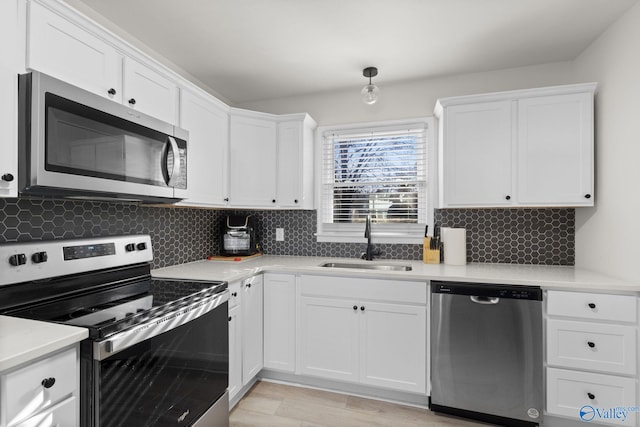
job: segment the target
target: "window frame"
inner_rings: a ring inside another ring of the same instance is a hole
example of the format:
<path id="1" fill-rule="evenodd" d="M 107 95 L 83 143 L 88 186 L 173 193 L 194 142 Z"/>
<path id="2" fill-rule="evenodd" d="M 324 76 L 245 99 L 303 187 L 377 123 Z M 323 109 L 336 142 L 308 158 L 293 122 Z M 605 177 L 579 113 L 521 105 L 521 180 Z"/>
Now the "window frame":
<path id="1" fill-rule="evenodd" d="M 332 224 L 332 229 L 339 228 L 339 231 L 329 231 L 324 229 L 322 216 L 323 204 L 323 151 L 324 135 L 329 132 L 355 131 L 369 128 L 374 131 L 378 128 L 384 128 L 407 125 L 423 124 L 426 128 L 427 152 L 426 223 L 382 224 L 372 224 L 372 239 L 377 243 L 404 244 L 422 244 L 426 225 L 432 227 L 434 210 L 437 199 L 437 159 L 436 122 L 432 116 L 424 117 L 395 120 L 366 122 L 321 126 L 316 129 L 315 142 L 315 203 L 317 214 L 317 226 L 315 235 L 318 242 L 365 243 L 364 232 L 364 224 Z"/>

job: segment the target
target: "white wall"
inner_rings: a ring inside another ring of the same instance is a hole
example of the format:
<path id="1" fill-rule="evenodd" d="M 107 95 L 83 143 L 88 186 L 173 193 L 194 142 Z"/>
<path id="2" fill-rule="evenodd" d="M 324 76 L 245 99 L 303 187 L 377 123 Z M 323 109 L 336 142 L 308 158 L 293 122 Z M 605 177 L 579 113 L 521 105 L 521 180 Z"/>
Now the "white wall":
<path id="1" fill-rule="evenodd" d="M 360 98 L 360 89 L 367 83 L 363 77 L 362 85 L 347 90 L 303 96 L 244 103 L 236 106 L 243 108 L 277 114 L 307 112 L 321 125 L 327 125 L 407 118 L 432 115 L 436 100 L 441 97 L 445 97 L 517 89 L 575 83 L 571 75 L 571 62 L 562 62 L 496 71 L 444 77 L 436 79 L 421 80 L 386 86 L 383 78 L 384 70 L 380 70 L 380 76 L 373 81 L 380 87 L 380 99 L 375 105 L 365 105 Z"/>
<path id="2" fill-rule="evenodd" d="M 640 182 L 640 2 L 624 15 L 577 58 L 573 65 L 575 79 L 600 82 L 596 97 L 596 207 L 576 209 L 576 262 L 578 266 L 594 270 L 628 280 L 640 282 Z"/>

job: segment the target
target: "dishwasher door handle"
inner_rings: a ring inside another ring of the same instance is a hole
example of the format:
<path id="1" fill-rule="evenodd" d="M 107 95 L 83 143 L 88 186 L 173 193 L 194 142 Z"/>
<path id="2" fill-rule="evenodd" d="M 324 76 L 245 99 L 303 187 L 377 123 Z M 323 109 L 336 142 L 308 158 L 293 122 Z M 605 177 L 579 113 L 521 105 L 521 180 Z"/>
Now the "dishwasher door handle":
<path id="1" fill-rule="evenodd" d="M 499 297 L 495 297 L 475 296 L 470 296 L 471 301 L 478 304 L 487 304 L 491 305 L 499 303 L 500 299 Z"/>

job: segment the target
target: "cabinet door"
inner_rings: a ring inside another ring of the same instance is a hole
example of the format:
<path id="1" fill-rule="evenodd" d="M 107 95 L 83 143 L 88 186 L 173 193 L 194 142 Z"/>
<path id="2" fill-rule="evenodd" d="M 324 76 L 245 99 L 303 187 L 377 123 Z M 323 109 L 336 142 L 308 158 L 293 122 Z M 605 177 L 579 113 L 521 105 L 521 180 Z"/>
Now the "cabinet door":
<path id="1" fill-rule="evenodd" d="M 444 137 L 441 148 L 443 159 L 443 207 L 458 207 L 510 205 L 513 201 L 512 174 L 512 146 L 513 134 L 511 101 L 500 101 L 447 107 L 444 114 Z"/>
<path id="2" fill-rule="evenodd" d="M 365 310 L 359 310 L 361 343 L 360 356 L 360 381 L 365 384 L 419 393 L 424 393 L 426 389 L 426 306 L 409 306 L 369 302 L 360 304 Z"/>
<path id="3" fill-rule="evenodd" d="M 243 319 L 242 349 L 243 353 L 242 380 L 243 385 L 247 384 L 256 376 L 263 366 L 263 277 L 260 275 L 247 280 L 244 284 L 242 301 L 241 303 Z"/>
<path id="4" fill-rule="evenodd" d="M 189 197 L 185 202 L 190 205 L 207 205 L 222 206 L 226 204 L 228 179 L 227 178 L 228 152 L 228 113 L 214 103 L 183 89 L 181 93 L 180 114 L 180 126 L 189 132 L 187 167 Z"/>
<path id="5" fill-rule="evenodd" d="M 79 371 L 78 356 L 78 348 L 76 346 L 67 350 L 21 368 L 4 376 L 2 389 L 12 391 L 3 398 L 5 406 L 4 411 L 4 417 L 12 424 L 32 416 L 45 409 L 50 409 L 55 405 L 67 400 L 69 396 L 77 396 Z M 44 388 L 42 384 L 43 379 L 53 378 L 52 387 Z M 77 399 L 73 406 L 75 410 L 71 413 L 77 416 Z"/>
<path id="6" fill-rule="evenodd" d="M 295 276 L 282 274 L 264 274 L 264 367 L 289 372 L 295 372 L 295 341 L 296 325 L 295 292 Z"/>
<path id="7" fill-rule="evenodd" d="M 18 42 L 17 37 L 17 25 L 18 19 L 17 0 L 0 1 L 0 38 L 3 44 L 3 50 L 0 56 L 0 105 L 0 129 L 3 129 L 3 136 L 0 140 L 0 197 L 17 197 L 17 80 L 16 76 L 18 72 L 17 49 Z"/>
<path id="8" fill-rule="evenodd" d="M 234 206 L 251 207 L 276 207 L 276 201 L 276 124 L 272 121 L 231 115 L 230 123 L 230 204 Z"/>
<path id="9" fill-rule="evenodd" d="M 29 14 L 27 44 L 27 67 L 36 70 L 100 95 L 121 102 L 122 98 L 121 90 L 122 84 L 121 74 L 122 62 L 122 57 L 112 46 L 57 14 L 50 11 L 43 6 L 35 2 L 28 2 Z"/>
<path id="10" fill-rule="evenodd" d="M 278 192 L 277 199 L 279 207 L 284 207 L 293 208 L 301 206 L 302 198 L 302 188 L 303 182 L 301 173 L 303 165 L 302 152 L 302 124 L 299 120 L 290 122 L 283 122 L 278 124 L 278 149 L 277 172 L 277 186 Z"/>
<path id="11" fill-rule="evenodd" d="M 589 93 L 537 97 L 518 100 L 518 142 L 517 146 L 518 158 L 518 199 L 520 204 L 530 205 L 593 206 L 593 96 Z"/>
<path id="12" fill-rule="evenodd" d="M 152 116 L 172 124 L 177 124 L 177 119 L 176 111 L 178 88 L 174 82 L 156 72 L 144 65 L 130 58 L 125 58 L 124 63 L 123 94 L 123 102 L 127 105 L 136 110 Z"/>
<path id="13" fill-rule="evenodd" d="M 310 375 L 353 382 L 358 382 L 358 352 L 359 346 L 358 325 L 359 307 L 356 302 L 310 297 L 301 297 L 299 304 L 300 331 L 298 335 L 299 361 L 298 365 L 300 374 Z"/>
<path id="14" fill-rule="evenodd" d="M 229 388 L 229 399 L 231 399 L 238 393 L 242 386 L 242 339 L 241 310 L 241 306 L 237 305 L 229 310 Z"/>

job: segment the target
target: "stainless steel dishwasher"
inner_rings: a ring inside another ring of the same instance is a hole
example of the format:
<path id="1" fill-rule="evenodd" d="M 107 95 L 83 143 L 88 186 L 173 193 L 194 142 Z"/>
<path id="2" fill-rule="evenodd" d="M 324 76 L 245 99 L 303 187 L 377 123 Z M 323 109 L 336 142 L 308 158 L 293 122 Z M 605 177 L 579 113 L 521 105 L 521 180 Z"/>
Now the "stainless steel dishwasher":
<path id="1" fill-rule="evenodd" d="M 432 411 L 446 413 L 511 427 L 535 426 L 540 424 L 543 410 L 542 305 L 542 292 L 539 287 L 432 281 L 431 285 L 432 295 L 431 326 L 431 388 L 430 407 Z"/>

